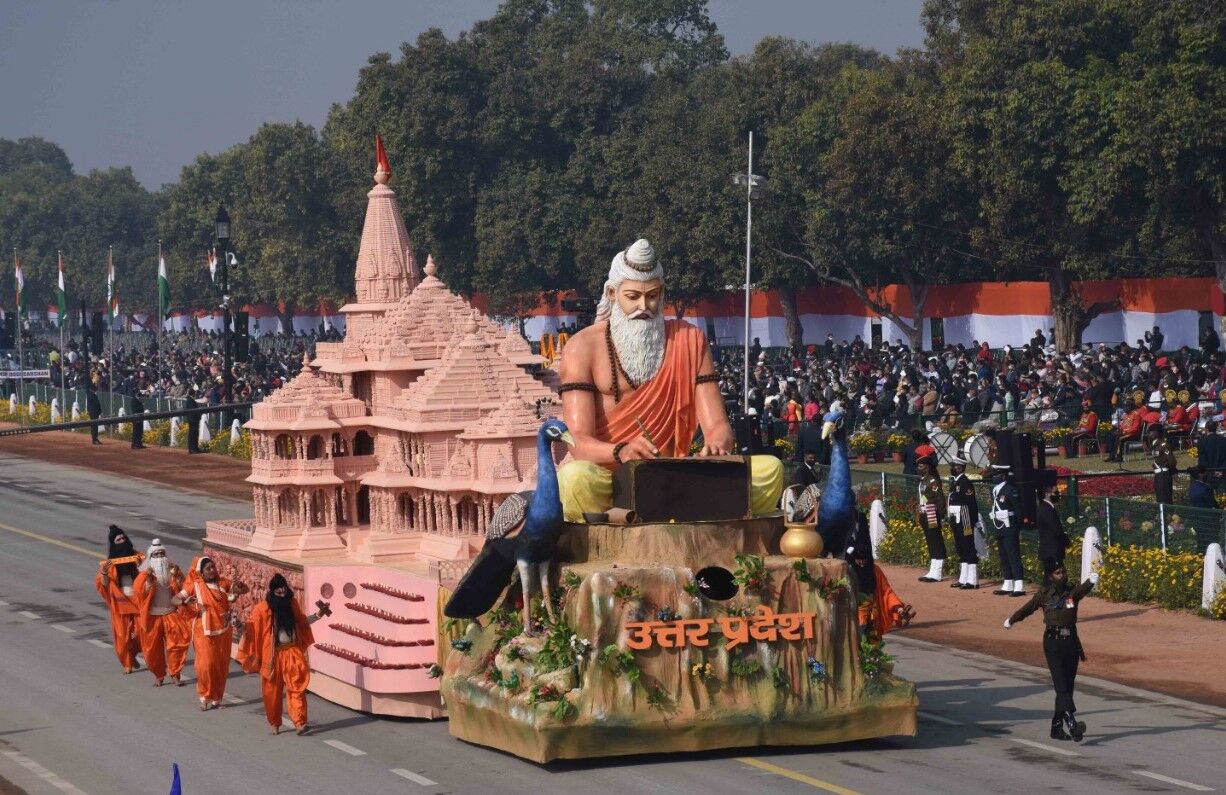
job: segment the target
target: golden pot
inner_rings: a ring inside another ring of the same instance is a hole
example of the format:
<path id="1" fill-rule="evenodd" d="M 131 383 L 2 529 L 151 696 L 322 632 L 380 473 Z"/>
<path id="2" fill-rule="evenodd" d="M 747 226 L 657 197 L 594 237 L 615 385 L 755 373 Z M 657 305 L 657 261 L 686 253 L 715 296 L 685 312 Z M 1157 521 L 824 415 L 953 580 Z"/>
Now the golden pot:
<path id="1" fill-rule="evenodd" d="M 816 558 L 822 554 L 824 547 L 823 538 L 817 533 L 815 524 L 785 522 L 785 531 L 781 537 L 779 543 L 782 554 L 795 558 Z"/>

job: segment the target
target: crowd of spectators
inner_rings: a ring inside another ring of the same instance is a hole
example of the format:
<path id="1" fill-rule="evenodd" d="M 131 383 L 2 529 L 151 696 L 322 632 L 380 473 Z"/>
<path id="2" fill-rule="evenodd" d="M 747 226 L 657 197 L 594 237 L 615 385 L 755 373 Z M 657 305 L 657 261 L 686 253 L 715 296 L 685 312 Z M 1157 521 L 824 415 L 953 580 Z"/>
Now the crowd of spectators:
<path id="1" fill-rule="evenodd" d="M 856 427 L 934 430 L 989 422 L 1003 426 L 1025 420 L 1045 429 L 1068 426 L 1086 434 L 1084 415 L 1110 422 L 1116 429 L 1164 424 L 1173 433 L 1193 431 L 1201 417 L 1203 401 L 1213 401 L 1213 415 L 1221 415 L 1220 395 L 1226 387 L 1226 363 L 1219 352 L 1218 335 L 1210 330 L 1199 348 L 1164 351 L 1161 330 L 1156 327 L 1135 344 L 1089 344 L 1069 353 L 1057 353 L 1053 338 L 1037 330 L 1032 340 L 1022 346 L 993 349 L 989 341 L 975 341 L 972 346 L 942 345 L 930 352 L 915 351 L 899 341 L 873 347 L 860 338 L 837 343 L 830 334 L 823 344 L 767 351 L 756 338 L 750 348 L 749 414 L 761 419 L 763 430 L 785 428 L 794 435 L 803 422 L 819 420 L 835 400 L 841 401 Z M 721 389 L 731 414 L 740 414 L 742 397 L 743 348 L 714 348 Z"/>
<path id="2" fill-rule="evenodd" d="M 84 390 L 91 382 L 98 392 L 112 392 L 130 397 L 179 399 L 186 404 L 218 405 L 224 402 L 258 401 L 280 387 L 301 369 L 304 354 L 313 350 L 317 337 L 313 334 L 302 336 L 273 335 L 251 339 L 247 360 L 233 362 L 233 401 L 226 401 L 223 385 L 223 342 L 220 333 L 195 330 L 184 332 L 135 332 L 117 333 L 105 338 L 106 345 L 100 355 L 93 355 L 80 339 L 67 341 L 61 352 L 58 337 L 51 335 L 32 337 L 33 351 L 27 351 L 26 366 L 48 367 L 52 386 Z M 17 366 L 9 354 L 8 363 L 11 368 Z"/>

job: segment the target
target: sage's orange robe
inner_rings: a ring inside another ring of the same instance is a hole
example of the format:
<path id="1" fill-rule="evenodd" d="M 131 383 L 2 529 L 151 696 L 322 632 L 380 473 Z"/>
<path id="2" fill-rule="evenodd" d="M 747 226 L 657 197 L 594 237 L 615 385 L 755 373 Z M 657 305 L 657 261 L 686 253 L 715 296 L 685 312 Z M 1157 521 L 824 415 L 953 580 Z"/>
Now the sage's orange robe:
<path id="1" fill-rule="evenodd" d="M 695 401 L 695 380 L 707 351 L 705 336 L 697 327 L 683 320 L 668 320 L 665 324 L 665 352 L 660 368 L 654 376 L 616 404 L 607 414 L 599 419 L 594 435 L 599 440 L 611 443 L 627 442 L 643 433 L 636 420 L 641 420 L 664 457 L 687 457 L 698 423 Z"/>
<path id="2" fill-rule="evenodd" d="M 110 616 L 115 652 L 122 666 L 128 671 L 137 666 L 136 655 L 142 650 L 137 624 L 139 613 L 139 608 L 133 599 L 124 594 L 115 571 L 116 565 L 109 562 L 105 570 L 108 580 L 107 584 L 103 585 L 103 572 L 99 572 L 95 578 L 95 588 L 106 604 Z M 137 564 L 143 559 L 143 555 L 137 553 Z"/>
<path id="3" fill-rule="evenodd" d="M 195 652 L 195 662 L 198 695 L 202 701 L 220 702 L 224 695 L 230 660 L 233 637 L 233 628 L 231 624 L 231 612 L 230 581 L 220 578 L 212 583 L 206 583 L 194 570 L 187 579 L 185 590 L 188 596 L 195 596 L 192 625 L 192 639 Z"/>
<path id="4" fill-rule="evenodd" d="M 278 642 L 276 625 L 270 608 L 266 602 L 261 601 L 252 610 L 240 643 L 238 659 L 245 672 L 260 672 L 262 696 L 267 719 L 271 727 L 279 728 L 282 722 L 283 692 L 287 697 L 289 715 L 294 725 L 299 728 L 307 723 L 307 704 L 305 695 L 310 679 L 310 671 L 305 652 L 314 641 L 309 622 L 296 601 L 292 602 L 296 626 L 293 640 L 283 644 Z"/>
<path id="5" fill-rule="evenodd" d="M 157 615 L 152 613 L 155 579 L 151 572 L 145 571 L 140 573 L 135 582 L 133 600 L 139 608 L 137 627 L 147 667 L 157 680 L 161 680 L 168 674 L 178 679 L 184 666 L 191 640 L 191 613 L 185 614 L 183 607 L 174 607 L 169 614 Z M 178 594 L 183 586 L 183 578 L 172 578 L 169 587 L 171 594 Z"/>

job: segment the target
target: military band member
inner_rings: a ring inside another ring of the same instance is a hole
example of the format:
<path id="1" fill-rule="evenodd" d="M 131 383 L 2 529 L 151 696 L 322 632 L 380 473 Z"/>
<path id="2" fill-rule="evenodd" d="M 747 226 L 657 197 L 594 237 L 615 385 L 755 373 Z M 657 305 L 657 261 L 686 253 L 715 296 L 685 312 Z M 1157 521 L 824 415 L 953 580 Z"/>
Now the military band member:
<path id="1" fill-rule="evenodd" d="M 936 468 L 936 456 L 926 456 L 918 462 L 917 467 L 920 474 L 920 483 L 918 487 L 918 520 L 923 531 L 929 554 L 930 566 L 927 574 L 917 579 L 922 582 L 940 582 L 943 577 L 943 564 L 946 557 L 946 549 L 941 526 L 941 518 L 945 510 L 945 496 Z"/>
<path id="2" fill-rule="evenodd" d="M 1070 586 L 1065 568 L 1062 563 L 1046 575 L 1042 586 L 1031 599 L 1004 622 L 1005 630 L 1042 608 L 1045 627 L 1043 647 L 1055 691 L 1055 710 L 1051 720 L 1051 739 L 1081 741 L 1086 731 L 1086 724 L 1075 719 L 1076 708 L 1073 698 L 1075 679 L 1079 663 L 1086 658 L 1077 633 L 1077 612 L 1079 603 L 1097 583 L 1099 575 L 1094 571 L 1087 580 L 1074 587 Z"/>
<path id="3" fill-rule="evenodd" d="M 1177 470 L 1177 462 L 1168 442 L 1165 429 L 1160 424 L 1150 425 L 1149 431 L 1150 441 L 1150 450 L 1153 464 L 1154 480 L 1154 493 L 1157 502 L 1161 504 L 1169 504 L 1173 502 L 1173 489 L 1174 477 Z"/>
<path id="4" fill-rule="evenodd" d="M 955 456 L 950 463 L 951 477 L 948 505 L 948 512 L 956 550 L 960 560 L 960 576 L 956 583 L 951 584 L 951 588 L 978 589 L 978 566 L 979 560 L 975 539 L 975 525 L 979 518 L 979 511 L 974 484 L 965 471 L 967 462 L 960 457 Z"/>
<path id="5" fill-rule="evenodd" d="M 1007 465 L 993 465 L 992 469 L 997 482 L 992 491 L 993 502 L 990 517 L 998 541 L 1003 582 L 1001 588 L 992 593 L 1002 595 L 1020 597 L 1025 595 L 1024 580 L 1020 544 L 1020 495 L 1014 483 L 1012 469 Z"/>

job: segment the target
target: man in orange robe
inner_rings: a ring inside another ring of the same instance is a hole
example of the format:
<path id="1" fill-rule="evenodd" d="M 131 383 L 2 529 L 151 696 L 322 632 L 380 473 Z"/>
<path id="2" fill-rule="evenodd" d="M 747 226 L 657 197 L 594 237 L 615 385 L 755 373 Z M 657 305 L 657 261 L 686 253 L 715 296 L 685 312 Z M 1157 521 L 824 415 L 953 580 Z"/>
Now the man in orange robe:
<path id="1" fill-rule="evenodd" d="M 262 697 L 267 719 L 274 735 L 279 733 L 282 721 L 283 695 L 287 695 L 289 714 L 298 734 L 303 735 L 309 731 L 306 694 L 310 678 L 310 671 L 305 652 L 314 641 L 310 626 L 325 614 L 326 604 L 310 617 L 305 616 L 285 578 L 279 573 L 271 578 L 265 600 L 254 607 L 245 626 L 240 645 L 238 659 L 245 672 L 260 672 Z"/>
<path id="2" fill-rule="evenodd" d="M 126 673 L 131 673 L 140 666 L 135 656 L 141 651 L 137 625 L 139 609 L 134 599 L 134 584 L 138 574 L 138 566 L 143 560 L 143 555 L 134 551 L 132 544 L 123 530 L 115 525 L 110 525 L 108 535 L 108 559 L 101 562 L 95 581 L 95 588 L 106 604 L 110 615 L 115 652 Z"/>
<path id="3" fill-rule="evenodd" d="M 735 443 L 704 334 L 684 320 L 664 321 L 664 272 L 649 242 L 640 240 L 614 257 L 597 314 L 597 322 L 575 334 L 567 345 L 560 366 L 563 418 L 576 441 L 573 460 L 559 469 L 558 478 L 566 521 L 583 522 L 583 514 L 607 512 L 612 500 L 612 470 L 629 461 L 663 456 L 677 458 L 688 456 L 696 429 L 701 428 L 704 442 L 699 455 L 724 455 L 734 452 Z M 751 500 L 754 513 L 767 513 L 777 508 L 784 481 L 782 462 L 773 456 L 751 457 Z"/>
<path id="4" fill-rule="evenodd" d="M 182 685 L 181 676 L 191 638 L 190 615 L 185 616 L 177 595 L 184 586 L 182 572 L 170 561 L 160 540 L 154 538 L 134 584 L 134 601 L 140 610 L 137 625 L 146 665 L 155 678 L 155 686 L 161 686 L 167 673 L 178 685 Z"/>
<path id="5" fill-rule="evenodd" d="M 220 708 L 227 680 L 233 636 L 232 602 L 249 589 L 242 583 L 221 578 L 212 559 L 202 556 L 195 560 L 179 597 L 193 611 L 192 630 L 198 696 L 201 711 Z"/>

